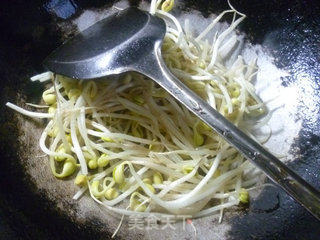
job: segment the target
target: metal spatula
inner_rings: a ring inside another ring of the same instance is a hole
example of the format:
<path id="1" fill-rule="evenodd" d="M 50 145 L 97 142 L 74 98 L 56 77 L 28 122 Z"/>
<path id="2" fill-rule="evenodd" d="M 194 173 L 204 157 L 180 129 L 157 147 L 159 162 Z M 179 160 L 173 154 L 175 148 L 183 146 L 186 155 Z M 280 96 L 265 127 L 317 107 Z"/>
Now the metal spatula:
<path id="1" fill-rule="evenodd" d="M 53 72 L 78 79 L 91 79 L 132 71 L 138 72 L 150 78 L 161 86 L 231 144 L 265 173 L 269 178 L 281 187 L 317 218 L 320 219 L 320 193 L 314 188 L 270 153 L 227 120 L 170 73 L 161 56 L 161 46 L 166 30 L 165 22 L 159 18 L 136 8 L 128 8 L 95 24 L 68 41 L 51 54 L 44 62 L 45 66 Z"/>

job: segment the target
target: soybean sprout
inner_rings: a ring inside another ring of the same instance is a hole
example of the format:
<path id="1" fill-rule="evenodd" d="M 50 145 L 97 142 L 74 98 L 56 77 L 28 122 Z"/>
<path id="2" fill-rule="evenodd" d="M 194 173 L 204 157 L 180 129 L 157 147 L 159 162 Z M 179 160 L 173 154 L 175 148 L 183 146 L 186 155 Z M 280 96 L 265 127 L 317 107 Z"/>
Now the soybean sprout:
<path id="1" fill-rule="evenodd" d="M 98 203 L 105 207 L 109 212 L 124 215 L 140 214 L 147 217 L 149 213 L 164 214 L 176 217 L 186 215 L 200 217 L 219 212 L 222 219 L 224 209 L 249 201 L 248 189 L 256 184 L 260 173 L 244 157 L 158 85 L 139 74 L 131 72 L 119 77 L 118 81 L 82 81 L 47 72 L 30 78 L 34 81 L 52 81 L 52 87 L 43 92 L 43 100 L 48 107 L 48 113 L 31 112 L 24 110 L 10 103 L 6 106 L 30 117 L 45 118 L 49 120 L 39 140 L 40 147 L 49 157 L 49 164 L 54 176 L 60 179 L 73 176 L 79 189 L 73 199 L 79 199 L 86 191 Z M 265 106 L 256 94 L 255 89 L 251 81 L 257 70 L 256 61 L 246 63 L 241 55 L 227 68 L 225 59 L 238 41 L 235 29 L 246 16 L 229 5 L 231 9 L 223 12 L 213 20 L 211 24 L 196 37 L 186 21 L 186 30 L 170 12 L 174 4 L 174 0 L 153 0 L 149 11 L 167 22 L 167 30 L 162 47 L 162 53 L 165 61 L 172 73 L 235 125 L 241 127 L 246 126 L 245 118 L 266 113 Z M 233 15 L 233 20 L 228 28 L 215 34 L 212 40 L 207 36 L 225 15 Z M 34 107 L 44 107 L 36 105 L 30 105 Z"/>

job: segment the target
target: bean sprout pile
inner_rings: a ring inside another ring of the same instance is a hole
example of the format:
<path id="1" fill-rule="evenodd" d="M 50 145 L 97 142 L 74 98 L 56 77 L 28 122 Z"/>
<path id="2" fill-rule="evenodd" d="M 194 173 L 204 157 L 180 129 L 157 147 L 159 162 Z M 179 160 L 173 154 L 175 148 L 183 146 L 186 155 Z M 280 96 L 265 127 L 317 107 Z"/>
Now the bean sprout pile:
<path id="1" fill-rule="evenodd" d="M 48 122 L 40 138 L 40 149 L 49 156 L 50 167 L 54 176 L 60 179 L 74 177 L 74 182 L 80 189 L 73 198 L 78 200 L 86 191 L 97 202 L 116 215 L 125 215 L 140 214 L 147 217 L 149 213 L 176 216 L 189 215 L 194 218 L 220 212 L 220 221 L 224 209 L 241 203 L 245 204 L 249 202 L 248 190 L 256 184 L 261 173 L 217 134 L 154 82 L 139 74 L 131 72 L 121 76 L 115 81 L 105 79 L 88 81 L 73 79 L 49 72 L 32 77 L 32 81 L 52 81 L 52 86 L 43 92 L 43 99 L 48 109 L 48 113 L 27 111 L 11 103 L 7 103 L 8 107 L 28 116 L 38 118 L 47 118 Z M 266 112 L 265 106 L 256 94 L 252 81 L 258 70 L 254 59 L 247 64 L 240 55 L 230 66 L 226 67 L 226 59 L 239 40 L 234 30 L 246 16 L 230 6 L 230 9 L 219 14 L 206 29 L 195 37 L 187 19 L 183 25 L 169 12 L 174 5 L 174 0 L 152 0 L 149 12 L 163 19 L 167 22 L 167 30 L 162 47 L 162 55 L 171 72 L 230 121 L 250 134 L 245 126 L 247 118 L 260 116 Z M 216 33 L 211 40 L 207 36 L 225 15 L 234 16 L 229 27 Z M 39 108 L 44 106 L 29 104 Z"/>

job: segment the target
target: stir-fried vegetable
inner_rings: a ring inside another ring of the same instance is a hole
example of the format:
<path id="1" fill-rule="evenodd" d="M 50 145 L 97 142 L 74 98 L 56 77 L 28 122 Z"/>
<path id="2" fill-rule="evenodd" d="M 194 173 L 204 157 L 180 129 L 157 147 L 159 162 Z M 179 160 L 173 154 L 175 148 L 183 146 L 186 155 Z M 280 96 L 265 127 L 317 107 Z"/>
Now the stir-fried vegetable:
<path id="1" fill-rule="evenodd" d="M 24 110 L 10 103 L 6 105 L 28 116 L 48 118 L 48 123 L 40 138 L 40 148 L 49 156 L 51 169 L 54 175 L 59 178 L 74 176 L 76 185 L 81 188 L 74 198 L 77 199 L 88 190 L 94 200 L 114 212 L 126 215 L 138 213 L 144 215 L 151 213 L 186 214 L 196 217 L 204 216 L 237 204 L 249 202 L 248 188 L 256 183 L 259 173 L 247 160 L 206 125 L 155 83 L 136 73 L 127 73 L 116 81 L 81 81 L 53 74 L 49 72 L 32 77 L 32 81 L 41 81 L 52 80 L 53 86 L 43 93 L 43 100 L 49 106 L 48 113 L 35 113 Z M 152 0 L 150 12 L 164 19 L 167 23 L 167 31 L 162 48 L 162 53 L 167 65 L 173 73 L 213 107 L 237 126 L 244 126 L 244 116 L 257 115 L 265 113 L 265 107 L 256 94 L 251 79 L 256 73 L 255 61 L 246 64 L 241 56 L 228 68 L 225 63 L 226 57 L 237 42 L 237 37 L 234 31 L 245 16 L 232 7 L 215 18 L 209 26 L 197 36 L 193 35 L 187 22 L 184 30 L 176 18 L 169 13 L 174 4 L 173 0 L 158 1 Z M 226 14 L 233 14 L 233 20 L 230 26 L 222 32 L 216 33 L 213 39 L 208 39 L 207 35 Z"/>

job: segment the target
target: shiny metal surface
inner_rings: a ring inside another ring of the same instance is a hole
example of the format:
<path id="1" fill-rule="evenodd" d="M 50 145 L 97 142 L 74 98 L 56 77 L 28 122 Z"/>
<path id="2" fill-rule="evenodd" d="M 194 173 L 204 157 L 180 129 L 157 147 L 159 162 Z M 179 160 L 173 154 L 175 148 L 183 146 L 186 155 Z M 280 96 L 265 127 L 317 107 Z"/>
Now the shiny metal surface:
<path id="1" fill-rule="evenodd" d="M 162 59 L 160 48 L 165 32 L 165 24 L 162 20 L 135 8 L 129 8 L 113 16 L 99 22 L 81 33 L 63 45 L 45 60 L 45 65 L 54 72 L 71 77 L 83 79 L 89 79 L 131 71 L 135 71 L 148 76 L 164 88 L 178 100 L 216 131 L 257 166 L 273 181 L 281 187 L 317 218 L 320 219 L 320 193 L 274 156 L 232 124 L 189 89 L 174 76 L 170 73 Z"/>
<path id="2" fill-rule="evenodd" d="M 49 56 L 44 63 L 50 70 L 57 73 L 79 79 L 89 79 L 96 78 L 108 75 L 117 74 L 129 71 L 139 71 L 139 66 L 143 65 L 148 66 L 149 63 L 145 61 L 150 53 L 154 51 L 155 43 L 159 46 L 165 33 L 165 23 L 159 18 L 153 17 L 135 8 L 128 8 L 128 9 L 115 14 L 113 16 L 100 21 L 82 32 L 69 41 L 64 44 Z"/>

